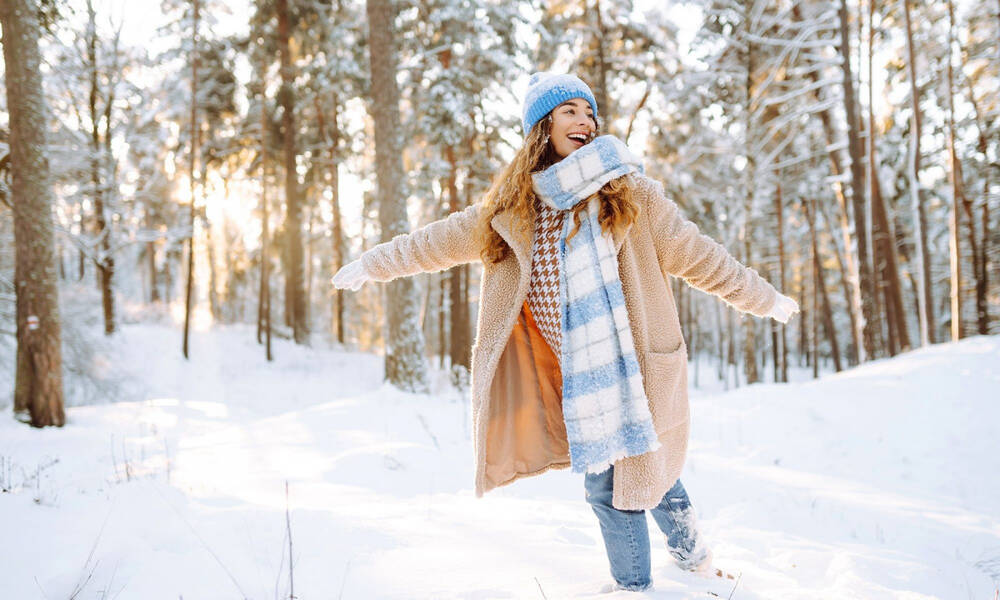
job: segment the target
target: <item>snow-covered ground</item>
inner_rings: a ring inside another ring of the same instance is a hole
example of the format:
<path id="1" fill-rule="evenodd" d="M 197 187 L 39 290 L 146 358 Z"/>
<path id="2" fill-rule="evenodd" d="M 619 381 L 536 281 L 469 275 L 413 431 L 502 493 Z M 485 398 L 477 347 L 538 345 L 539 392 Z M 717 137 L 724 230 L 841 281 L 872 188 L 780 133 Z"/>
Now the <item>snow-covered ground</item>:
<path id="1" fill-rule="evenodd" d="M 597 594 L 610 577 L 596 519 L 583 499 L 582 477 L 565 471 L 550 472 L 474 498 L 467 403 L 439 377 L 433 395 L 405 395 L 381 383 L 381 359 L 373 355 L 304 348 L 277 341 L 275 362 L 268 364 L 248 327 L 219 327 L 193 332 L 191 362 L 180 358 L 180 333 L 168 324 L 126 324 L 113 344 L 113 364 L 143 393 L 133 401 L 69 408 L 66 428 L 35 430 L 14 421 L 7 406 L 0 417 L 0 526 L 6 548 L 0 555 L 0 599 L 264 599 L 289 597 L 289 528 L 295 596 L 302 599 L 520 598 L 789 599 L 897 598 L 993 599 L 1000 577 L 1000 337 L 977 338 L 922 350 L 836 375 L 785 385 L 756 385 L 725 393 L 692 393 L 692 443 L 683 479 L 720 565 L 742 576 L 735 582 L 703 579 L 674 568 L 651 519 L 655 589 L 646 593 Z"/>

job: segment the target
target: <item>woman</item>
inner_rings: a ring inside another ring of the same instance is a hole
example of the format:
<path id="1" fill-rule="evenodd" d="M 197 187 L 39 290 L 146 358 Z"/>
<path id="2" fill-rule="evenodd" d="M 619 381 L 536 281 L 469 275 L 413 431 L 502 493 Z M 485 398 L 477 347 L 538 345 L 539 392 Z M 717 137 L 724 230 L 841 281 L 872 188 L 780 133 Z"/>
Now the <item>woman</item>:
<path id="1" fill-rule="evenodd" d="M 585 474 L 586 497 L 598 517 L 614 580 L 613 589 L 642 590 L 651 587 L 649 542 L 644 510 L 649 508 L 680 568 L 710 573 L 711 555 L 699 541 L 688 496 L 678 478 L 684 462 L 689 432 L 686 349 L 667 275 L 681 277 L 694 287 L 720 297 L 739 310 L 785 321 L 799 308 L 751 269 L 745 267 L 683 217 L 675 203 L 665 197 L 662 185 L 642 174 L 642 165 L 618 138 L 598 135 L 598 106 L 589 86 L 573 75 L 542 72 L 532 75 L 522 109 L 525 142 L 480 203 L 375 247 L 339 271 L 332 280 L 337 287 L 357 290 L 365 281 L 384 281 L 482 259 L 481 300 L 472 359 L 472 396 L 477 496 L 501 485 L 554 468 L 570 467 Z"/>

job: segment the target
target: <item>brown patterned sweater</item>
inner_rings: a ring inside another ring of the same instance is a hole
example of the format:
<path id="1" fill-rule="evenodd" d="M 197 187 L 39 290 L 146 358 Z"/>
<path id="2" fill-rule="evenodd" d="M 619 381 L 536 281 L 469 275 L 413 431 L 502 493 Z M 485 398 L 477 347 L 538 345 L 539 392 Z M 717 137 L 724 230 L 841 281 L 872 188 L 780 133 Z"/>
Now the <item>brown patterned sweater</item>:
<path id="1" fill-rule="evenodd" d="M 558 245 L 565 212 L 552 208 L 536 198 L 535 203 L 536 216 L 535 221 L 530 285 L 527 296 L 528 307 L 539 331 L 557 358 L 561 360 L 561 314 Z"/>

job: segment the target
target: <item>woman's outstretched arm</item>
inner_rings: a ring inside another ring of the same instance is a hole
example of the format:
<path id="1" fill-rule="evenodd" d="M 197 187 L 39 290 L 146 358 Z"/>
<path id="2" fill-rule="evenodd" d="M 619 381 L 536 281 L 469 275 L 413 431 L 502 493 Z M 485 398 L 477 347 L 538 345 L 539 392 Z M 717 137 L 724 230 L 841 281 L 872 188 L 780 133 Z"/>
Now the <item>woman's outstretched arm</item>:
<path id="1" fill-rule="evenodd" d="M 738 310 L 759 316 L 776 318 L 784 322 L 799 309 L 793 299 L 784 296 L 754 270 L 740 263 L 720 244 L 706 235 L 700 233 L 697 226 L 685 218 L 677 204 L 666 197 L 660 184 L 652 180 L 646 180 L 655 187 L 649 207 L 649 217 L 661 269 L 666 273 L 680 277 L 695 288 L 720 297 Z"/>
<path id="2" fill-rule="evenodd" d="M 333 282 L 337 284 L 342 272 L 356 272 L 365 280 L 386 281 L 423 272 L 430 272 L 444 270 L 460 264 L 471 262 L 480 259 L 479 248 L 475 238 L 475 232 L 479 205 L 475 204 L 459 212 L 453 213 L 446 218 L 431 223 L 412 232 L 398 235 L 389 241 L 379 244 L 362 254 L 359 259 L 341 269 Z M 343 287 L 354 287 L 349 284 Z"/>

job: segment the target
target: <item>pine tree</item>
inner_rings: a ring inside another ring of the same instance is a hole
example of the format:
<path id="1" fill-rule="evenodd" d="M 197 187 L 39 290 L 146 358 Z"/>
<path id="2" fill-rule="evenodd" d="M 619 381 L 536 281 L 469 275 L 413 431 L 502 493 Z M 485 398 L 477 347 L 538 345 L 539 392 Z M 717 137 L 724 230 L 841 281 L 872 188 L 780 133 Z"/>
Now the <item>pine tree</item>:
<path id="1" fill-rule="evenodd" d="M 395 77 L 397 72 L 393 27 L 394 8 L 391 0 L 367 0 L 366 4 L 369 26 L 369 45 L 371 76 L 371 94 L 370 105 L 375 128 L 375 143 L 378 203 L 382 240 L 387 241 L 409 229 L 402 183 L 399 100 L 399 92 Z M 428 387 L 424 357 L 424 341 L 419 321 L 419 307 L 412 278 L 401 278 L 387 284 L 386 311 L 388 326 L 385 362 L 385 378 L 401 389 L 409 391 L 426 391 Z"/>
<path id="2" fill-rule="evenodd" d="M 0 5 L 7 99 L 10 118 L 11 174 L 11 203 L 13 207 L 16 251 L 15 282 L 17 309 L 17 360 L 14 405 L 15 414 L 29 413 L 32 426 L 62 426 L 64 422 L 60 315 L 54 252 L 52 209 L 54 197 L 50 184 L 49 167 L 45 154 L 48 111 L 43 95 L 40 69 L 38 7 L 34 0 L 4 0 Z"/>

